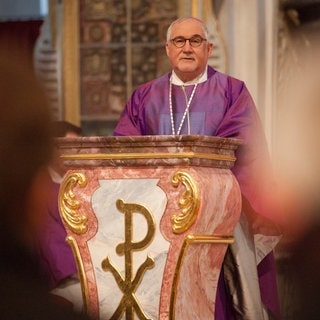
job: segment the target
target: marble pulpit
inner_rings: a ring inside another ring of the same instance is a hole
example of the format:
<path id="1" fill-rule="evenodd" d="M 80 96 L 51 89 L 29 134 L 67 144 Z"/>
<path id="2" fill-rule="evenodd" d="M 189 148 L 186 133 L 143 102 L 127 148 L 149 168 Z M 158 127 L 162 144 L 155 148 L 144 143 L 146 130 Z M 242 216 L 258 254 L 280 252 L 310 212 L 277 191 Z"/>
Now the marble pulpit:
<path id="1" fill-rule="evenodd" d="M 94 319 L 214 319 L 216 288 L 221 267 L 228 244 L 233 243 L 233 231 L 239 218 L 241 207 L 241 197 L 238 183 L 230 170 L 236 161 L 235 152 L 241 142 L 235 139 L 201 136 L 138 136 L 134 137 L 90 137 L 57 139 L 59 148 L 68 171 L 61 186 L 59 198 L 59 207 L 67 232 L 67 241 L 71 245 L 77 263 L 85 311 Z"/>

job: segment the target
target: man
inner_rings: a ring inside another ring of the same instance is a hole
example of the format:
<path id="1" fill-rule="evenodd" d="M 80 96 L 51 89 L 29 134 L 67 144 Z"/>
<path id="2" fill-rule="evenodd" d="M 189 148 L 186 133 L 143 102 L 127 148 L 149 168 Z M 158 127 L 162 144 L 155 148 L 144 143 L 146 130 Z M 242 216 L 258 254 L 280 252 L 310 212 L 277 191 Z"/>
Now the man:
<path id="1" fill-rule="evenodd" d="M 47 320 L 62 319 L 74 320 L 81 319 L 70 310 L 57 303 L 53 302 L 42 280 L 41 274 L 36 255 L 33 251 L 33 243 L 34 237 L 42 227 L 43 219 L 43 214 L 49 194 L 50 186 L 48 174 L 46 169 L 52 154 L 51 120 L 47 102 L 33 74 L 32 69 L 24 57 L 12 51 L 8 54 L 0 53 L 0 196 L 0 319 L 14 320 L 19 319 Z"/>
<path id="2" fill-rule="evenodd" d="M 67 169 L 60 157 L 60 153 L 58 148 L 54 148 L 54 153 L 49 165 L 48 170 L 51 179 L 51 196 L 48 202 L 46 210 L 44 212 L 44 222 L 37 240 L 37 248 L 42 269 L 49 288 L 53 294 L 63 297 L 73 304 L 75 309 L 81 309 L 81 305 L 82 299 L 79 280 L 77 274 L 77 270 L 74 257 L 70 246 L 66 241 L 67 234 L 61 218 L 58 206 L 58 198 L 60 186 Z M 70 138 L 79 137 L 83 134 L 81 128 L 66 121 L 54 121 L 52 125 L 54 138 Z"/>
<path id="3" fill-rule="evenodd" d="M 279 234 L 272 221 L 275 214 L 272 202 L 267 196 L 271 189 L 269 159 L 266 141 L 255 105 L 244 83 L 227 75 L 218 72 L 206 64 L 213 49 L 213 44 L 208 42 L 208 30 L 201 20 L 191 17 L 178 19 L 171 24 L 167 32 L 166 52 L 172 66 L 173 71 L 138 87 L 127 103 L 114 132 L 115 135 L 174 135 L 197 134 L 241 139 L 245 143 L 236 151 L 237 161 L 233 170 L 241 188 L 243 199 L 243 210 L 240 222 L 235 231 L 235 244 L 231 246 L 227 253 L 223 269 L 226 278 L 221 273 L 216 301 L 216 319 L 270 319 L 279 317 L 279 310 L 272 252 L 274 245 L 274 236 Z"/>
<path id="4" fill-rule="evenodd" d="M 74 276 L 77 272 L 75 262 L 71 248 L 66 242 L 66 238 L 67 234 L 61 219 L 58 207 L 58 196 L 60 185 L 66 172 L 66 169 L 60 157 L 59 149 L 54 148 L 54 153 L 49 165 L 48 166 L 48 170 L 51 180 L 51 196 L 47 205 L 47 209 L 44 212 L 44 224 L 37 243 L 38 244 L 39 256 L 41 264 L 48 282 L 49 289 L 54 289 L 64 281 L 70 277 Z M 82 129 L 68 122 L 62 121 L 56 121 L 52 123 L 53 131 L 53 135 L 55 138 L 62 137 L 79 137 Z"/>

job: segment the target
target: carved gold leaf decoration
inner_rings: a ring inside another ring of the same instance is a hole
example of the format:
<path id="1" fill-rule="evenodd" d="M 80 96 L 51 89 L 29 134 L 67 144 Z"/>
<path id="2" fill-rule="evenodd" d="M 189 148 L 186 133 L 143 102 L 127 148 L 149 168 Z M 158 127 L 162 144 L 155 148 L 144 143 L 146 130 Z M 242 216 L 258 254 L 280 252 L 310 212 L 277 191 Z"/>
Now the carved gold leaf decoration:
<path id="1" fill-rule="evenodd" d="M 77 234 L 84 234 L 87 230 L 87 217 L 79 212 L 81 205 L 74 195 L 73 188 L 77 185 L 84 188 L 87 184 L 87 180 L 83 173 L 73 173 L 67 176 L 66 176 L 61 186 L 59 194 L 59 207 L 60 213 L 63 219 L 67 225 L 71 230 Z"/>
<path id="2" fill-rule="evenodd" d="M 195 221 L 198 214 L 200 203 L 199 195 L 199 191 L 197 185 L 191 175 L 185 172 L 181 171 L 177 171 L 174 175 L 172 179 L 172 186 L 177 187 L 182 183 L 186 189 L 181 199 L 180 197 L 178 204 L 181 211 L 178 215 L 173 215 L 171 219 L 172 223 L 173 232 L 179 234 L 184 232 L 190 228 L 190 227 Z"/>

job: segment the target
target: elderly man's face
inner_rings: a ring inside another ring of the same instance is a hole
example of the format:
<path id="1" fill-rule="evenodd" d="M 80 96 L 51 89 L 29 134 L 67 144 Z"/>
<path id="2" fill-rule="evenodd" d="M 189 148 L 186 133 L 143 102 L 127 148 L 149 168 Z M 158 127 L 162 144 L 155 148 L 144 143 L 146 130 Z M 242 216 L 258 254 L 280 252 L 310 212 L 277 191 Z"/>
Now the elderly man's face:
<path id="1" fill-rule="evenodd" d="M 207 64 L 208 58 L 212 52 L 213 44 L 204 41 L 197 47 L 191 46 L 190 42 L 186 41 L 184 45 L 180 48 L 176 47 L 172 41 L 166 43 L 166 51 L 173 69 L 181 80 L 185 82 L 195 79 L 198 76 L 203 73 Z M 199 22 L 191 19 L 189 20 L 185 20 L 179 23 L 173 24 L 170 38 L 174 39 L 178 37 L 189 39 L 195 36 L 199 36 L 205 39 L 205 35 Z"/>

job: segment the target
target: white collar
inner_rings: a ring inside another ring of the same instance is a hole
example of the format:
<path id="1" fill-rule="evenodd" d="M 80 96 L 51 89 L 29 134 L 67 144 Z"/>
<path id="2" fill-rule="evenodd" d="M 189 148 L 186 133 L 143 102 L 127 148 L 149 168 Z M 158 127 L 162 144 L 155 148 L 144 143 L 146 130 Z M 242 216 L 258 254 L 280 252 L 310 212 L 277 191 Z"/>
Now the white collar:
<path id="1" fill-rule="evenodd" d="M 193 85 L 196 83 L 201 83 L 206 81 L 207 79 L 207 67 L 204 72 L 198 77 L 190 81 L 184 82 L 178 77 L 176 73 L 172 70 L 171 80 L 172 84 L 183 86 Z"/>
<path id="2" fill-rule="evenodd" d="M 56 171 L 51 167 L 49 166 L 48 168 L 49 174 L 53 182 L 60 184 L 63 180 L 63 176 L 62 176 Z"/>

